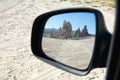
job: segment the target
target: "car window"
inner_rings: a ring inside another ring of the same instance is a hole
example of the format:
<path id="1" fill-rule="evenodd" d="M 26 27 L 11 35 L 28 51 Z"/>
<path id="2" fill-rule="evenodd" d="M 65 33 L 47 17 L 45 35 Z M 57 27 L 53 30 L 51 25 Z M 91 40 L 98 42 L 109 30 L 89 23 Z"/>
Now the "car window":
<path id="1" fill-rule="evenodd" d="M 58 69 L 39 60 L 35 58 L 31 52 L 30 47 L 30 36 L 32 26 L 31 26 L 35 17 L 46 12 L 51 11 L 58 9 L 68 8 L 77 7 L 87 7 L 94 8 L 99 10 L 104 14 L 105 20 L 106 25 L 109 31 L 112 33 L 114 29 L 115 9 L 115 1 L 113 0 L 1 0 L 0 3 L 0 54 L 1 52 L 0 59 L 0 71 L 1 75 L 0 76 L 0 80 L 13 80 L 11 79 L 18 80 L 16 79 L 21 80 L 97 80 L 95 79 L 103 80 L 105 79 L 106 69 L 107 68 L 100 68 L 92 70 L 87 76 L 77 76 Z"/>

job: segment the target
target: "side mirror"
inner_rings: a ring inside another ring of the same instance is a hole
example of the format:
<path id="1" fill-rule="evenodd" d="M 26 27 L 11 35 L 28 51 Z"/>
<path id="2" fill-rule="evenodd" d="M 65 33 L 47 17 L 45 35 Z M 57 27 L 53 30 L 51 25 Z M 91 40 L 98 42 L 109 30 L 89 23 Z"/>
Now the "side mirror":
<path id="1" fill-rule="evenodd" d="M 74 8 L 72 9 L 67 9 L 54 11 L 46 13 L 37 17 L 34 22 L 32 31 L 31 44 L 32 51 L 35 56 L 39 59 L 48 63 L 58 68 L 65 70 L 74 74 L 80 75 L 84 75 L 88 73 L 94 68 L 106 67 L 106 64 L 109 47 L 111 36 L 111 35 L 107 30 L 105 26 L 105 25 L 102 13 L 99 11 L 94 9 L 82 8 Z"/>

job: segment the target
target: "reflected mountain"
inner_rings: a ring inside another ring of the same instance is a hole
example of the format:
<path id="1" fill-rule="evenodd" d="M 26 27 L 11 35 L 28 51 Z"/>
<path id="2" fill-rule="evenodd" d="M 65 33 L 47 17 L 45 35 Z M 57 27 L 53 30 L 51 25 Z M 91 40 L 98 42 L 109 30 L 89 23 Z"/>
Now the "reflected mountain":
<path id="1" fill-rule="evenodd" d="M 55 38 L 64 39 L 68 39 L 73 38 L 77 39 L 86 37 L 95 36 L 95 35 L 89 33 L 87 27 L 87 25 L 85 25 L 83 29 L 82 28 L 82 32 L 79 27 L 76 31 L 74 30 L 72 30 L 72 26 L 70 22 L 64 21 L 63 24 L 63 26 L 58 29 L 54 28 L 49 29 L 45 28 L 43 36 L 46 37 Z"/>

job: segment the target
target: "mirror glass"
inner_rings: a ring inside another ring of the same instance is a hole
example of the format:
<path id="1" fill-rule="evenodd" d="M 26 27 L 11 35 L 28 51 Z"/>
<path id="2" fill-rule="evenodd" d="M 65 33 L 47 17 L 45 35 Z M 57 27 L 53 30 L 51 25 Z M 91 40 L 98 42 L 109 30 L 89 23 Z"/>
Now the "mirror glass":
<path id="1" fill-rule="evenodd" d="M 47 22 L 46 23 L 44 30 L 42 42 L 42 48 L 45 54 L 51 58 L 62 63 L 75 68 L 80 69 L 86 69 L 88 66 L 91 59 L 92 54 L 93 52 L 95 39 L 96 31 L 96 18 L 94 13 L 86 12 L 74 12 L 70 13 L 67 13 L 55 15 L 49 18 Z"/>

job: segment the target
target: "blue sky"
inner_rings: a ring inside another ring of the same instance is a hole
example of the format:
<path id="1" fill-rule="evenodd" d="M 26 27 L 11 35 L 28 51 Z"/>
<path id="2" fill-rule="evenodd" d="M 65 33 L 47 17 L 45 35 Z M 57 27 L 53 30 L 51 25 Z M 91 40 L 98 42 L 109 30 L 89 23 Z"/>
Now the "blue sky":
<path id="1" fill-rule="evenodd" d="M 65 20 L 70 22 L 72 26 L 72 30 L 77 30 L 79 27 L 81 31 L 83 29 L 85 25 L 87 25 L 88 31 L 89 33 L 94 34 L 96 33 L 96 19 L 95 14 L 88 12 L 74 12 L 72 13 L 66 13 L 57 15 L 50 17 L 46 23 L 45 28 L 54 28 L 58 29 L 63 26 L 64 19 Z"/>

